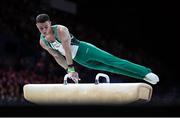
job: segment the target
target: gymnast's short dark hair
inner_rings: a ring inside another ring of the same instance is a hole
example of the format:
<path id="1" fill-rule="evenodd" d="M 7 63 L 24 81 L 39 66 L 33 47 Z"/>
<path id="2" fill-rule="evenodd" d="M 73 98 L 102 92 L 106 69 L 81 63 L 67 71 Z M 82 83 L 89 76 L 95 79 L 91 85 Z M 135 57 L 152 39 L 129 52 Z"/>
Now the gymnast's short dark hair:
<path id="1" fill-rule="evenodd" d="M 40 14 L 38 15 L 37 15 L 36 19 L 36 23 L 43 23 L 47 21 L 50 21 L 50 18 L 48 14 Z"/>

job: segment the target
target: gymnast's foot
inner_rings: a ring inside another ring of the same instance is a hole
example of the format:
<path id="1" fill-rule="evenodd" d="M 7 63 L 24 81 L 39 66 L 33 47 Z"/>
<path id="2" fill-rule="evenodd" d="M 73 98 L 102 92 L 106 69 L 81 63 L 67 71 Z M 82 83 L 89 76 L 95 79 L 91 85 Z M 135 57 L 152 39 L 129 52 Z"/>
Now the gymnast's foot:
<path id="1" fill-rule="evenodd" d="M 157 84 L 158 81 L 159 83 L 159 78 L 156 74 L 152 73 L 148 73 L 143 80 L 144 80 L 152 84 Z"/>

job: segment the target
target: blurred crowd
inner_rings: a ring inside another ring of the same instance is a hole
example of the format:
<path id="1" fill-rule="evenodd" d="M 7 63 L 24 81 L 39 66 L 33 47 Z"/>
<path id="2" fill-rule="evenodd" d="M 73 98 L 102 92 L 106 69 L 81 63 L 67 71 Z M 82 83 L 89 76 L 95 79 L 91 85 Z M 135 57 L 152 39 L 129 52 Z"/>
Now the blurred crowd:
<path id="1" fill-rule="evenodd" d="M 20 3 L 14 0 L 10 0 L 12 1 L 1 2 L 0 9 L 0 22 L 1 28 L 0 35 L 0 39 L 2 42 L 0 45 L 0 51 L 1 55 L 0 60 L 0 105 L 23 104 L 28 103 L 24 100 L 23 93 L 23 85 L 31 83 L 63 83 L 63 78 L 66 73 L 55 61 L 49 54 L 40 47 L 39 42 L 39 33 L 36 28 L 34 20 L 35 16 L 43 11 L 50 14 L 52 18 L 52 23 L 61 23 L 69 28 L 69 29 L 78 39 L 86 41 L 91 43 L 117 56 L 139 64 L 149 67 L 161 77 L 166 77 L 160 74 L 168 72 L 163 68 L 163 64 L 155 58 L 152 57 L 145 52 L 140 48 L 130 48 L 122 42 L 118 40 L 113 40 L 111 35 L 107 33 L 101 33 L 95 28 L 89 25 L 78 22 L 73 15 L 64 13 L 51 8 L 46 4 L 41 1 L 36 1 L 22 0 Z M 82 79 L 81 83 L 93 82 L 94 80 L 95 74 L 100 71 L 90 70 L 76 64 L 76 69 L 80 74 L 80 78 L 85 78 L 87 79 Z M 126 77 L 118 75 L 114 75 L 110 73 L 108 73 L 111 77 L 118 78 L 122 78 L 122 82 L 124 81 L 135 82 L 135 80 L 129 78 L 125 79 Z M 174 87 L 173 91 L 175 91 L 173 95 L 177 92 L 177 89 Z M 166 87 L 166 83 L 163 83 L 161 87 Z M 158 100 L 159 99 L 158 95 L 155 95 Z M 112 37 L 114 38 L 118 38 L 120 37 Z M 164 95 L 163 91 L 159 91 L 163 93 Z M 175 99 L 173 97 L 172 101 Z M 40 8 L 42 11 L 39 11 Z M 171 93 L 172 89 L 171 90 L 169 93 Z M 62 17 L 55 17 L 60 16 Z"/>

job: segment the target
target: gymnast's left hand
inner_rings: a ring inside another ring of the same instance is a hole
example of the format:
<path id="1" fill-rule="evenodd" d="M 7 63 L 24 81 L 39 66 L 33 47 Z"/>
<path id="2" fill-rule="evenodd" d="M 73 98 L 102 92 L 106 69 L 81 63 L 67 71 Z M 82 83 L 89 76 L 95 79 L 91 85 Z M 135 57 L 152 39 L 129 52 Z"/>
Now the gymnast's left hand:
<path id="1" fill-rule="evenodd" d="M 76 72 L 69 72 L 68 75 L 68 77 L 74 81 L 76 83 L 78 83 L 79 80 L 81 80 L 79 77 L 78 73 Z"/>

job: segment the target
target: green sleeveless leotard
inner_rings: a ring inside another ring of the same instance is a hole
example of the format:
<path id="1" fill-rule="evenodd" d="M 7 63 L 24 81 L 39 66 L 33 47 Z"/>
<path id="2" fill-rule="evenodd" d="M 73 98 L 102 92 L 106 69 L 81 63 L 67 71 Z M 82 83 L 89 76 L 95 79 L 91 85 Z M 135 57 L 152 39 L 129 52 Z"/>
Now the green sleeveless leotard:
<path id="1" fill-rule="evenodd" d="M 57 33 L 58 29 L 58 25 L 53 25 L 52 27 L 55 38 L 55 42 L 51 43 L 47 40 L 43 34 L 41 34 L 40 39 L 43 40 L 46 45 L 51 48 L 58 51 L 64 56 L 65 56 L 65 52 L 62 46 L 60 37 L 58 35 L 58 31 Z M 79 39 L 78 41 L 72 34 L 70 34 L 71 38 L 71 47 L 72 57 L 74 58 L 77 52 L 79 45 L 80 41 L 79 43 Z"/>

